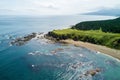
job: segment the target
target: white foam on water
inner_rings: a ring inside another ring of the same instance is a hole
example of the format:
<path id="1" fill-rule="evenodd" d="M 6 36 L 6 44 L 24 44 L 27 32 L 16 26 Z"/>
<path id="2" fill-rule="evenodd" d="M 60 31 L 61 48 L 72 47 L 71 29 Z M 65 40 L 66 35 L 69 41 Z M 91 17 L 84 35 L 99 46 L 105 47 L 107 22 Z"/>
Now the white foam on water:
<path id="1" fill-rule="evenodd" d="M 107 54 L 101 53 L 103 52 L 99 52 L 97 53 L 111 58 L 117 61 L 118 62 L 120 62 L 120 60 Z"/>
<path id="2" fill-rule="evenodd" d="M 98 51 L 95 53 L 99 54 L 102 53 Z"/>
<path id="3" fill-rule="evenodd" d="M 34 65 L 30 65 L 34 68 L 36 66 Z"/>
<path id="4" fill-rule="evenodd" d="M 35 53 L 29 52 L 31 53 L 27 53 L 30 55 L 35 55 Z"/>
<path id="5" fill-rule="evenodd" d="M 49 53 L 42 53 L 39 51 L 34 51 L 36 52 L 31 52 L 27 54 L 30 55 L 40 55 L 38 56 L 42 55 L 53 56 L 53 54 Z"/>
<path id="6" fill-rule="evenodd" d="M 41 53 L 39 51 L 35 51 L 35 53 Z"/>
<path id="7" fill-rule="evenodd" d="M 79 54 L 80 58 L 81 57 L 85 56 L 83 54 Z"/>
<path id="8" fill-rule="evenodd" d="M 10 44 L 9 44 L 10 47 L 14 45 Z"/>

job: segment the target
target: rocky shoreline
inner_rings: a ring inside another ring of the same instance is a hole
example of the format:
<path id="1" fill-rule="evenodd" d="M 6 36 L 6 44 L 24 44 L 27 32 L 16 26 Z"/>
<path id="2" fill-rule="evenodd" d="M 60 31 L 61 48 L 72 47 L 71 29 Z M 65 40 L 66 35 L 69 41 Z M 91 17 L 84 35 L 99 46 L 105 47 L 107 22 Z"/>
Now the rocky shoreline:
<path id="1" fill-rule="evenodd" d="M 10 44 L 13 45 L 19 46 L 23 45 L 27 42 L 36 37 L 38 36 L 36 35 L 40 35 L 44 33 L 32 33 L 25 36 L 21 37 L 19 37 L 11 41 Z"/>
<path id="2" fill-rule="evenodd" d="M 29 34 L 26 36 L 19 38 L 17 38 L 10 42 L 11 46 L 12 45 L 20 46 L 23 45 L 27 42 L 34 38 L 39 39 L 46 39 L 51 40 L 46 43 L 58 43 L 67 44 L 71 44 L 77 47 L 82 47 L 86 48 L 90 50 L 96 51 L 96 53 L 103 53 L 107 55 L 111 56 L 120 60 L 120 50 L 118 50 L 110 48 L 103 46 L 90 43 L 86 42 L 79 41 L 75 41 L 71 39 L 57 40 L 59 39 L 53 38 L 51 35 L 50 37 L 48 32 L 48 34 L 40 33 L 33 33 Z M 53 53 L 55 53 L 54 51 Z"/>
<path id="3" fill-rule="evenodd" d="M 119 60 L 120 60 L 120 50 L 109 48 L 108 47 L 99 45 L 86 42 L 79 41 L 75 41 L 71 39 L 62 39 L 60 40 L 52 37 L 51 34 L 49 37 L 49 33 L 45 35 L 45 38 L 49 39 L 56 42 L 64 44 L 71 44 L 77 47 L 83 47 L 96 52 L 97 53 L 102 53 L 113 57 Z"/>

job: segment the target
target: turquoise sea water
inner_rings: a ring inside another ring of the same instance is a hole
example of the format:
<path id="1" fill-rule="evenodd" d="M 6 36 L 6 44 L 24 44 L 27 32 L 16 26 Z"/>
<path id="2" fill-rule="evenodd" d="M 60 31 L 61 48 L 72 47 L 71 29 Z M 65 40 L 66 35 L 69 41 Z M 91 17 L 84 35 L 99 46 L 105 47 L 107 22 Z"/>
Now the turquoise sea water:
<path id="1" fill-rule="evenodd" d="M 10 43 L 14 38 L 21 37 L 33 32 L 44 32 L 46 33 L 51 30 L 56 29 L 60 29 L 68 27 L 73 24 L 75 24 L 81 21 L 96 20 L 111 19 L 115 17 L 105 16 L 101 16 L 77 15 L 75 16 L 50 16 L 46 17 L 26 16 L 0 16 L 0 80 L 120 80 L 120 61 L 119 61 L 114 58 L 87 49 L 82 47 L 76 47 L 72 45 L 63 45 L 59 43 L 51 44 L 53 43 L 47 43 L 47 39 L 42 39 L 36 40 L 38 39 L 33 39 L 25 44 L 21 46 L 14 46 L 16 45 L 11 46 Z M 94 76 L 89 75 L 85 76 L 84 74 L 88 71 L 92 70 L 98 68 L 100 68 L 101 71 Z M 53 54 L 54 51 L 56 51 L 56 54 Z"/>

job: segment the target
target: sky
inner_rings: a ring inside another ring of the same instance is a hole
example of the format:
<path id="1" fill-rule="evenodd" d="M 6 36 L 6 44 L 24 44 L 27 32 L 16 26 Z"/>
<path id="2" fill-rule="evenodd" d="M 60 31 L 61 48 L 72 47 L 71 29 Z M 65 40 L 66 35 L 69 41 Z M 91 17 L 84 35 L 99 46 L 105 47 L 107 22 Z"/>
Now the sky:
<path id="1" fill-rule="evenodd" d="M 0 15 L 66 15 L 79 14 L 89 12 L 95 11 L 104 8 L 102 9 L 107 8 L 120 8 L 119 6 L 120 4 L 120 0 L 0 0 Z"/>

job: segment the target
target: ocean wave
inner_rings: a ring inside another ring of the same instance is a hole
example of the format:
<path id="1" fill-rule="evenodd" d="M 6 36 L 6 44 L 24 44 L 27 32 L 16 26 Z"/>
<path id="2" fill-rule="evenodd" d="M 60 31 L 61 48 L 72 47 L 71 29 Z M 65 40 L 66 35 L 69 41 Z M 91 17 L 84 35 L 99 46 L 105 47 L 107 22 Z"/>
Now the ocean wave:
<path id="1" fill-rule="evenodd" d="M 32 55 L 33 56 L 37 55 L 42 56 L 40 55 L 52 56 L 54 54 L 48 53 L 42 53 L 39 51 L 34 51 L 36 52 L 32 52 L 28 53 L 28 55 Z"/>

